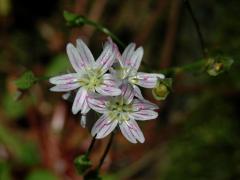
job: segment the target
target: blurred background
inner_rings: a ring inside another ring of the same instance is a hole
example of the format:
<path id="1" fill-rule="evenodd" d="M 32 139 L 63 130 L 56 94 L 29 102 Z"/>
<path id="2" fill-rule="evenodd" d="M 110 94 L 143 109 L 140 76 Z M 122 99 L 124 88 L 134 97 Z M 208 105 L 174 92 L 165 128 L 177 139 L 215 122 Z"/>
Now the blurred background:
<path id="1" fill-rule="evenodd" d="M 90 19 L 102 23 L 118 36 L 126 44 L 134 41 L 145 50 L 143 60 L 153 71 L 175 66 L 179 66 L 198 61 L 202 58 L 201 50 L 196 31 L 191 18 L 181 0 L 133 0 L 129 1 L 105 0 L 43 0 L 39 1 L 23 0 L 0 0 L 0 129 L 0 180 L 20 179 L 35 180 L 74 180 L 83 179 L 77 173 L 73 163 L 74 158 L 86 152 L 91 140 L 89 130 L 81 128 L 79 122 L 80 117 L 71 115 L 71 102 L 64 101 L 61 97 L 62 93 L 53 93 L 49 91 L 50 85 L 47 80 L 39 82 L 27 91 L 18 91 L 14 80 L 27 70 L 32 70 L 36 76 L 51 76 L 66 72 L 72 68 L 65 53 L 66 43 L 75 41 L 77 37 L 82 38 L 89 46 L 96 58 L 101 51 L 106 35 L 91 27 L 87 26 L 71 29 L 67 26 L 62 14 L 64 10 L 84 15 Z M 144 95 L 147 99 L 158 104 L 160 108 L 158 119 L 139 124 L 144 133 L 146 140 L 144 144 L 131 144 L 118 132 L 111 150 L 102 169 L 101 174 L 107 179 L 124 179 L 199 180 L 231 180 L 240 179 L 240 124 L 239 120 L 240 94 L 239 48 L 240 44 L 240 1 L 232 0 L 196 0 L 190 2 L 199 23 L 210 54 L 225 54 L 233 58 L 235 62 L 230 70 L 215 77 L 211 77 L 207 73 L 200 71 L 182 73 L 174 77 L 173 90 L 165 101 L 155 101 L 150 90 L 144 90 Z M 94 165 L 98 162 L 108 139 L 97 141 L 90 157 Z"/>

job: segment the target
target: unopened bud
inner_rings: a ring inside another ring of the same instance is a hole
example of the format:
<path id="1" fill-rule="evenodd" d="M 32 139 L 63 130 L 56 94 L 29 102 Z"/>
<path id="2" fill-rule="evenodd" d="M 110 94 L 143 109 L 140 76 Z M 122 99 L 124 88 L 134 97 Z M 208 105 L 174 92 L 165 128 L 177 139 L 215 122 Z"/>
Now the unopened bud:
<path id="1" fill-rule="evenodd" d="M 171 78 L 168 78 L 164 79 L 159 79 L 157 85 L 152 89 L 152 93 L 155 99 L 160 100 L 165 100 L 169 94 L 172 87 L 172 80 Z"/>
<path id="2" fill-rule="evenodd" d="M 207 73 L 211 76 L 216 76 L 221 73 L 229 69 L 231 66 L 233 62 L 233 60 L 231 58 L 219 56 L 217 57 L 213 57 L 209 58 L 207 64 L 206 69 Z"/>

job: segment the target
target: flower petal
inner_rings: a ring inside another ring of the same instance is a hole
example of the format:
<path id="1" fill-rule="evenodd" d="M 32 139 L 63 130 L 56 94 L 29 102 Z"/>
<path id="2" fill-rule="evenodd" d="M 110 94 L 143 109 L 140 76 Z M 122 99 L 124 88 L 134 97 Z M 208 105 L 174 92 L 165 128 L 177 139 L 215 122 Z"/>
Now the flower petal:
<path id="1" fill-rule="evenodd" d="M 124 63 L 124 66 L 129 69 L 128 72 L 128 74 L 130 74 L 137 71 L 139 68 L 143 55 L 143 48 L 141 47 L 137 48 L 136 50 L 129 59 L 126 59 Z"/>
<path id="2" fill-rule="evenodd" d="M 119 126 L 120 126 L 120 129 L 125 138 L 131 142 L 132 143 L 137 143 L 137 141 L 135 140 L 137 140 L 141 143 L 143 143 L 145 140 L 144 136 L 141 130 L 138 125 L 134 119 L 131 119 L 127 121 L 123 121 Z"/>
<path id="3" fill-rule="evenodd" d="M 76 83 L 72 84 L 65 84 L 57 85 L 51 88 L 50 87 L 50 91 L 57 92 L 65 92 L 73 90 L 78 88 L 79 86 L 80 88 L 80 84 Z"/>
<path id="4" fill-rule="evenodd" d="M 130 114 L 129 115 L 129 116 L 137 120 L 151 120 L 157 118 L 158 114 L 158 113 L 152 110 L 141 110 L 139 111 L 134 112 Z"/>
<path id="5" fill-rule="evenodd" d="M 95 63 L 94 58 L 91 52 L 87 46 L 81 39 L 77 39 L 77 50 L 84 64 L 84 68 L 89 68 L 93 67 L 94 63 Z"/>
<path id="6" fill-rule="evenodd" d="M 133 84 L 134 91 L 134 95 L 138 98 L 140 99 L 144 99 L 144 98 L 139 87 Z"/>
<path id="7" fill-rule="evenodd" d="M 128 83 L 125 83 L 121 85 L 121 89 L 122 93 L 121 94 L 128 105 L 133 99 L 134 95 L 134 91 L 132 85 Z"/>
<path id="8" fill-rule="evenodd" d="M 98 97 L 94 96 L 90 96 L 87 98 L 88 104 L 90 107 L 91 108 L 97 112 L 102 113 L 106 112 L 106 98 L 99 96 Z"/>
<path id="9" fill-rule="evenodd" d="M 132 107 L 133 105 L 133 109 L 134 111 L 149 110 L 153 110 L 158 109 L 158 106 L 155 104 L 147 100 L 143 99 L 139 100 L 140 99 L 134 99 L 133 102 Z"/>
<path id="10" fill-rule="evenodd" d="M 115 60 L 116 55 L 118 51 L 116 44 L 115 44 L 110 40 L 105 43 L 103 51 L 97 60 L 96 63 L 97 68 L 100 68 L 102 72 L 103 75 L 110 67 L 111 67 Z"/>
<path id="11" fill-rule="evenodd" d="M 73 114 L 77 114 L 84 106 L 84 105 L 86 102 L 87 90 L 85 88 L 81 87 L 78 91 L 74 100 L 72 107 L 72 112 Z"/>
<path id="12" fill-rule="evenodd" d="M 132 56 L 134 52 L 136 45 L 135 43 L 130 43 L 125 49 L 122 55 L 121 60 L 122 62 L 119 63 L 125 65 L 123 66 L 128 66 L 128 61 L 129 63 L 130 59 Z"/>
<path id="13" fill-rule="evenodd" d="M 49 79 L 49 81 L 50 83 L 58 85 L 59 84 L 65 84 L 76 83 L 78 80 L 78 74 L 76 73 L 69 73 L 71 74 L 66 74 L 53 77 Z"/>
<path id="14" fill-rule="evenodd" d="M 96 138 L 98 139 L 103 138 L 107 136 L 109 134 L 114 130 L 118 123 L 118 121 L 116 120 L 111 119 L 107 114 L 103 114 L 97 121 L 93 126 L 92 130 L 91 131 L 92 136 L 95 136 L 97 134 Z"/>
<path id="15" fill-rule="evenodd" d="M 136 80 L 134 80 L 135 84 L 139 84 L 137 85 L 147 88 L 154 88 L 156 86 L 157 82 L 157 76 L 156 74 L 152 74 L 140 72 L 138 72 L 135 78 L 136 78 Z M 131 79 L 130 80 L 131 82 Z"/>

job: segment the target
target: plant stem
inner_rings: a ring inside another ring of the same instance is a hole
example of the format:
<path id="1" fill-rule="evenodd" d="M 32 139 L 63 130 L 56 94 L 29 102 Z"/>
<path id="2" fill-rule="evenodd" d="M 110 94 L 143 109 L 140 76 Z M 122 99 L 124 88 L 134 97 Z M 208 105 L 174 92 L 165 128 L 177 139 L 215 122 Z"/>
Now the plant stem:
<path id="1" fill-rule="evenodd" d="M 199 24 L 193 12 L 190 2 L 187 0 L 183 0 L 186 7 L 192 19 L 197 32 L 200 43 L 203 56 L 203 57 L 208 58 L 208 51 L 205 45 L 204 39 L 202 34 L 200 28 Z"/>
<path id="2" fill-rule="evenodd" d="M 107 145 L 102 156 L 96 169 L 99 170 L 103 164 L 106 157 L 109 151 L 113 141 L 115 133 L 115 131 L 113 131 L 111 135 Z"/>
<path id="3" fill-rule="evenodd" d="M 86 154 L 88 157 L 91 152 L 95 143 L 96 139 L 96 135 L 92 138 L 91 143 L 86 153 Z"/>
<path id="4" fill-rule="evenodd" d="M 205 60 L 202 60 L 189 64 L 177 67 L 175 67 L 164 69 L 158 72 L 159 74 L 159 72 L 165 74 L 174 74 L 174 75 L 184 72 L 189 72 L 201 69 L 202 68 L 203 68 L 206 63 L 206 61 Z"/>

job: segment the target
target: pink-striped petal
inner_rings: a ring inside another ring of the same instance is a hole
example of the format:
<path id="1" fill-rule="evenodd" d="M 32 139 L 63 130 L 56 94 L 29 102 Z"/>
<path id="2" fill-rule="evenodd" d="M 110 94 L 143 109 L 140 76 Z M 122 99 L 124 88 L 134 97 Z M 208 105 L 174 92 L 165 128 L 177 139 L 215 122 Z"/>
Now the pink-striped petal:
<path id="1" fill-rule="evenodd" d="M 96 138 L 98 139 L 103 138 L 105 137 L 113 131 L 116 127 L 118 123 L 118 121 L 116 120 L 111 119 L 107 114 L 103 114 L 97 121 L 93 126 L 92 130 L 91 131 L 92 136 L 95 136 L 97 134 Z"/>
<path id="2" fill-rule="evenodd" d="M 152 110 L 141 110 L 139 111 L 133 112 L 130 114 L 128 115 L 131 117 L 137 120 L 151 120 L 157 118 L 158 114 L 158 113 Z"/>
<path id="3" fill-rule="evenodd" d="M 65 84 L 57 85 L 51 88 L 50 87 L 50 91 L 57 92 L 65 92 L 70 91 L 76 89 L 80 87 L 80 84 L 79 83 L 75 83 L 73 84 Z"/>
<path id="4" fill-rule="evenodd" d="M 120 64 L 123 64 L 125 66 L 129 66 L 131 60 L 130 60 L 134 52 L 136 45 L 137 44 L 131 43 L 125 48 L 125 49 L 122 55 Z"/>
<path id="5" fill-rule="evenodd" d="M 135 120 L 131 119 L 127 121 L 123 121 L 119 126 L 120 126 L 120 129 L 125 138 L 132 143 L 137 143 L 138 140 L 141 143 L 143 143 L 145 140 L 144 136 L 141 130 Z"/>
<path id="6" fill-rule="evenodd" d="M 110 40 L 109 40 L 105 43 L 103 51 L 97 60 L 96 63 L 97 68 L 100 68 L 103 75 L 110 67 L 111 67 L 115 60 L 115 58 L 117 54 L 118 50 L 116 44 L 115 44 Z"/>
<path id="7" fill-rule="evenodd" d="M 106 112 L 106 105 L 107 99 L 105 97 L 97 96 L 99 97 L 95 96 L 90 96 L 87 98 L 88 104 L 90 107 L 91 108 L 97 112 L 102 113 Z"/>
<path id="8" fill-rule="evenodd" d="M 85 88 L 81 87 L 78 91 L 74 100 L 72 107 L 72 112 L 73 114 L 77 114 L 84 106 L 84 105 L 86 102 L 87 90 Z"/>
<path id="9" fill-rule="evenodd" d="M 68 57 L 73 68 L 76 72 L 82 72 L 80 71 L 84 70 L 84 64 L 77 50 L 73 45 L 74 44 L 68 43 L 67 46 L 66 50 L 67 50 Z"/>
<path id="10" fill-rule="evenodd" d="M 80 56 L 82 61 L 84 64 L 84 68 L 87 69 L 85 68 L 89 68 L 93 67 L 94 63 L 95 63 L 94 58 L 91 52 L 87 46 L 81 39 L 77 39 L 77 50 Z"/>
<path id="11" fill-rule="evenodd" d="M 144 48 L 141 47 L 137 48 L 135 52 L 133 54 L 128 64 L 127 66 L 126 64 L 126 67 L 130 66 L 131 68 L 129 72 L 130 73 L 133 71 L 134 72 L 138 70 L 141 63 L 141 62 L 143 55 L 143 49 Z M 127 65 L 127 60 L 126 63 Z"/>
<path id="12" fill-rule="evenodd" d="M 134 99 L 133 101 L 132 108 L 133 106 L 133 111 L 149 110 L 153 110 L 158 109 L 158 106 L 155 104 L 151 102 L 144 99 L 138 100 L 140 99 Z"/>
<path id="13" fill-rule="evenodd" d="M 140 72 L 138 74 L 137 72 L 136 80 L 137 78 L 136 83 L 137 84 L 140 86 L 147 88 L 154 88 L 156 86 L 158 77 L 157 78 L 156 74 L 152 74 Z"/>
<path id="14" fill-rule="evenodd" d="M 103 77 L 103 84 L 107 86 L 117 87 L 117 81 L 115 77 L 111 74 L 107 73 L 108 74 L 104 74 Z"/>
<path id="15" fill-rule="evenodd" d="M 59 84 L 67 84 L 76 83 L 78 80 L 78 76 L 80 76 L 76 73 L 69 73 L 71 74 L 66 74 L 53 77 L 49 79 L 49 81 L 50 83 L 58 85 Z"/>
<path id="16" fill-rule="evenodd" d="M 140 99 L 144 99 L 144 98 L 139 87 L 133 84 L 134 91 L 134 95 L 138 98 Z"/>
<path id="17" fill-rule="evenodd" d="M 121 94 L 128 105 L 133 99 L 134 95 L 134 91 L 132 85 L 128 83 L 125 83 L 121 85 L 121 89 L 122 93 Z"/>

